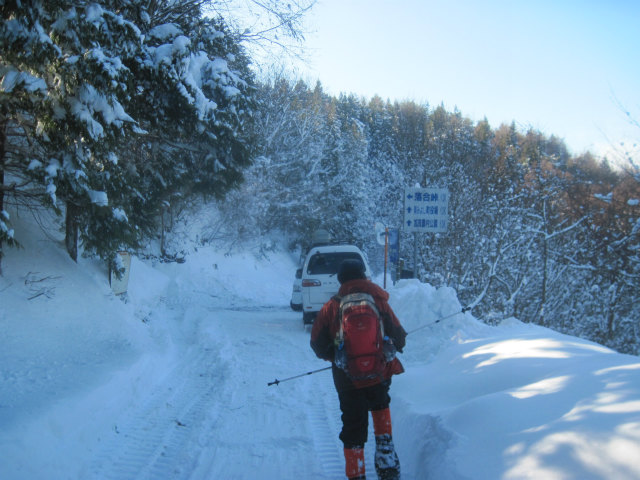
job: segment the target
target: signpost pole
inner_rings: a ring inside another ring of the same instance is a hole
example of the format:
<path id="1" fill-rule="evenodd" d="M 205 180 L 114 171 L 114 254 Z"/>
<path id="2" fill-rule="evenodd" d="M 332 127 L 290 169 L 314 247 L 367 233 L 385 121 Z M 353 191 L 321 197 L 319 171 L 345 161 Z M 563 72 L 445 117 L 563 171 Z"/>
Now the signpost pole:
<path id="1" fill-rule="evenodd" d="M 418 277 L 417 269 L 418 257 L 418 233 L 414 231 L 413 235 L 414 239 L 414 248 L 413 269 L 413 276 L 416 280 Z"/>

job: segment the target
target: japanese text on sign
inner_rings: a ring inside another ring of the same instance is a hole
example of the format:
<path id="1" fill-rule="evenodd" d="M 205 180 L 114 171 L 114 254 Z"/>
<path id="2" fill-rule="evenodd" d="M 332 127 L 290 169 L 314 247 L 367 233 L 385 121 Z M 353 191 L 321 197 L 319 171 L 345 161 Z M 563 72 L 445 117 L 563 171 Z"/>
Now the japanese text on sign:
<path id="1" fill-rule="evenodd" d="M 447 189 L 433 188 L 406 188 L 404 195 L 404 218 L 403 227 L 406 232 L 446 232 L 448 223 L 448 206 L 449 194 Z"/>

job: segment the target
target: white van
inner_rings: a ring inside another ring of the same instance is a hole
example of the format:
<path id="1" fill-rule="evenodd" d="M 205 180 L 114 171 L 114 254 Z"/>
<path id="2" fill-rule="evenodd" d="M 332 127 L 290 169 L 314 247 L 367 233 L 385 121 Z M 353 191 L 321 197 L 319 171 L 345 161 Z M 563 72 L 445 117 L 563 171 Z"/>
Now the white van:
<path id="1" fill-rule="evenodd" d="M 337 276 L 341 263 L 345 260 L 356 259 L 363 262 L 367 278 L 371 278 L 371 272 L 363 252 L 357 246 L 342 244 L 316 246 L 309 251 L 304 262 L 302 272 L 302 291 L 303 321 L 304 325 L 313 323 L 318 312 L 329 299 L 338 293 L 340 286 Z"/>

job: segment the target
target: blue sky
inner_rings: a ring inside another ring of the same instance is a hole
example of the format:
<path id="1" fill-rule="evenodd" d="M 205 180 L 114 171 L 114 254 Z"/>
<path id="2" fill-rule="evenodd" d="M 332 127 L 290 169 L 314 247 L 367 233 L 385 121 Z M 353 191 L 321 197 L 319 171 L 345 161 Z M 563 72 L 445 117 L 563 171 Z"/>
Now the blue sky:
<path id="1" fill-rule="evenodd" d="M 442 103 L 449 111 L 457 107 L 463 115 L 476 121 L 486 117 L 494 128 L 513 121 L 523 130 L 531 127 L 564 139 L 573 154 L 588 150 L 602 155 L 610 143 L 640 141 L 640 128 L 631 126 L 618 105 L 622 104 L 640 122 L 640 1 L 595 0 L 480 1 L 460 0 L 319 0 L 307 19 L 308 34 L 306 44 L 309 64 L 300 66 L 298 72 L 308 82 L 319 80 L 329 94 L 352 93 L 368 98 L 376 94 L 391 100 L 414 100 L 434 107 Z"/>

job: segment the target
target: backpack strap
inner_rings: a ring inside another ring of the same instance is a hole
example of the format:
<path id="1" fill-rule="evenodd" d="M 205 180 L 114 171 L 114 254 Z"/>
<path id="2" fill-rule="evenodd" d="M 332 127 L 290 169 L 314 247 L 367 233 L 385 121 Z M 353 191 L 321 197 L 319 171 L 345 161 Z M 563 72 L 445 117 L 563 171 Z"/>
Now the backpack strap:
<path id="1" fill-rule="evenodd" d="M 334 340 L 336 346 L 343 341 L 343 337 L 342 314 L 342 304 L 341 306 L 342 297 L 337 294 L 330 298 L 338 303 L 338 308 L 335 321 L 339 323 L 339 329 Z"/>

